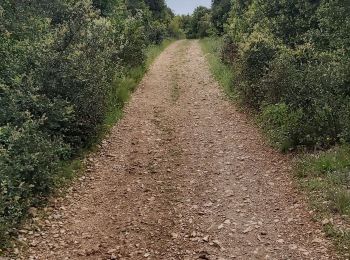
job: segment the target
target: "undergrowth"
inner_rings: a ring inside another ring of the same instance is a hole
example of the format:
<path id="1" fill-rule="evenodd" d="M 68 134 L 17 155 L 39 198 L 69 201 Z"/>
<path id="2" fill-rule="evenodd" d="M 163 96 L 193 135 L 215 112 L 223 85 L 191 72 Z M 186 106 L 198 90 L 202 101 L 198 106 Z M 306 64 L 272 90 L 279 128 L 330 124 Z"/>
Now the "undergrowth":
<path id="1" fill-rule="evenodd" d="M 312 154 L 308 154 L 301 156 L 296 166 L 296 175 L 300 182 L 300 186 L 307 192 L 311 205 L 315 211 L 320 222 L 323 222 L 326 234 L 333 239 L 340 252 L 346 257 L 350 256 L 350 229 L 349 231 L 350 220 L 349 216 L 350 212 L 350 145 L 341 145 L 327 151 L 323 151 Z"/>

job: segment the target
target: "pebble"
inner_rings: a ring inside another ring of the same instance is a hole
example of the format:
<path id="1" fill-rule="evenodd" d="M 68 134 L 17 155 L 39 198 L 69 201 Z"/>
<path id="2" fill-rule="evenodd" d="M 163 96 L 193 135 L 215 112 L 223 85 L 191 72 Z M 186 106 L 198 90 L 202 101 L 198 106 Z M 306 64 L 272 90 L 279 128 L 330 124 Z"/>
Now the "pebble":
<path id="1" fill-rule="evenodd" d="M 253 229 L 253 228 L 249 226 L 249 227 L 244 230 L 243 231 L 244 234 L 251 232 Z"/>

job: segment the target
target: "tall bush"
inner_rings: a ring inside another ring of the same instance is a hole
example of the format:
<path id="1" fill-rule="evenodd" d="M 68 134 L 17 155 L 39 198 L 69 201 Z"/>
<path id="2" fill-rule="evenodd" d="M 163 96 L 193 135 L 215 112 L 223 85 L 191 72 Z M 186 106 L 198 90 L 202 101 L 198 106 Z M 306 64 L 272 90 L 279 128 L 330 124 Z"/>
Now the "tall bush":
<path id="1" fill-rule="evenodd" d="M 236 71 L 234 85 L 244 104 L 255 109 L 262 114 L 269 132 L 275 129 L 277 136 L 283 136 L 283 143 L 293 148 L 301 145 L 311 147 L 327 147 L 341 140 L 349 140 L 346 133 L 348 128 L 347 105 L 349 98 L 349 59 L 350 19 L 349 21 L 350 8 L 347 0 L 293 1 L 281 1 L 253 0 L 251 1 L 234 1 L 232 7 L 227 26 L 226 42 L 223 55 L 225 60 L 231 63 Z M 293 121 L 293 127 L 286 121 L 282 120 L 276 121 L 284 113 L 293 113 L 297 111 L 299 120 Z"/>

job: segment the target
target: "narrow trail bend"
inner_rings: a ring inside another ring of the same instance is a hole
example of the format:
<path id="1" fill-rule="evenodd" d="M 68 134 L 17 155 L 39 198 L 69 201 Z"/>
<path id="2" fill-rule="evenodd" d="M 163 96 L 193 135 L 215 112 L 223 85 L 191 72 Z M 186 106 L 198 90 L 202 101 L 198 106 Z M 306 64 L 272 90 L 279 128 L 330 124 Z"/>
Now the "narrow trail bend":
<path id="1" fill-rule="evenodd" d="M 288 159 L 266 145 L 258 131 L 227 99 L 211 75 L 205 58 L 197 41 L 180 41 L 173 44 L 163 52 L 153 65 L 125 110 L 125 116 L 114 128 L 98 152 L 89 159 L 89 171 L 85 177 L 75 183 L 65 198 L 59 199 L 47 209 L 48 217 L 37 222 L 38 231 L 26 236 L 29 246 L 27 259 L 88 259 L 153 259 L 157 260 L 208 259 L 214 260 L 247 259 L 334 259 L 329 250 L 330 246 L 318 225 L 314 223 L 302 199 L 293 186 Z"/>

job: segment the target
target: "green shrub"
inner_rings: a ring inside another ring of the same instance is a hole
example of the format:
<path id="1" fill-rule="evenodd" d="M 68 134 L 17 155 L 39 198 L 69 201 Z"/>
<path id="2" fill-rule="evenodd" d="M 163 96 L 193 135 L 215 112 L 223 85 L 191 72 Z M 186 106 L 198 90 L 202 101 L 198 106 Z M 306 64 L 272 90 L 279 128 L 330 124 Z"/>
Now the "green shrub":
<path id="1" fill-rule="evenodd" d="M 348 108 L 350 77 L 348 47 L 347 43 L 349 37 L 348 14 L 350 10 L 344 1 L 319 1 L 313 2 L 297 1 L 291 2 L 269 1 L 258 1 L 254 0 L 245 3 L 239 2 L 233 3 L 231 14 L 227 27 L 227 32 L 222 53 L 224 61 L 233 64 L 235 75 L 234 86 L 242 103 L 258 111 L 265 109 L 267 105 L 285 104 L 290 111 L 301 111 L 303 123 L 294 129 L 292 145 L 297 146 L 301 145 L 311 147 L 321 148 L 328 147 L 342 140 L 349 140 L 348 127 L 349 123 Z"/>
<path id="2" fill-rule="evenodd" d="M 318 22 L 318 26 L 309 31 L 307 35 L 314 44 L 316 45 L 319 50 L 333 50 L 341 51 L 344 57 L 349 56 L 345 53 L 349 51 L 350 45 L 350 5 L 348 0 L 325 0 L 320 2 L 319 8 L 315 11 L 313 19 Z"/>
<path id="3" fill-rule="evenodd" d="M 15 227 L 22 219 L 29 207 L 38 204 L 41 198 L 48 195 L 54 187 L 55 181 L 55 177 L 54 173 L 57 172 L 60 160 L 69 157 L 69 148 L 58 140 L 54 140 L 40 131 L 40 125 L 42 122 L 37 122 L 28 117 L 27 121 L 20 127 L 13 127 L 9 125 L 0 127 L 0 211 L 0 241 L 4 242 L 6 237 L 13 227 Z"/>
<path id="4" fill-rule="evenodd" d="M 69 123 L 72 118 L 71 109 L 67 106 L 67 102 L 56 100 L 51 101 L 46 97 L 38 93 L 37 89 L 33 88 L 29 85 L 22 85 L 21 88 L 11 88 L 0 84 L 0 181 L 0 241 L 4 242 L 10 230 L 15 227 L 25 215 L 26 211 L 29 207 L 38 203 L 40 199 L 50 193 L 55 185 L 55 178 L 60 161 L 69 158 L 70 154 L 70 147 L 62 142 L 61 138 L 62 130 L 57 130 L 62 126 Z"/>
<path id="5" fill-rule="evenodd" d="M 155 22 L 152 22 L 150 27 L 149 30 L 149 36 L 148 36 L 151 43 L 158 44 L 160 44 L 164 39 L 166 37 L 166 33 L 167 29 L 165 25 L 158 21 L 153 21 Z"/>
<path id="6" fill-rule="evenodd" d="M 302 133 L 300 128 L 303 124 L 303 113 L 300 109 L 293 112 L 285 103 L 279 103 L 279 104 L 263 106 L 261 115 L 260 116 L 261 125 L 273 142 L 283 151 L 287 151 L 297 145 L 299 141 L 300 136 Z"/>
<path id="7" fill-rule="evenodd" d="M 326 147 L 333 144 L 339 140 L 339 136 L 341 132 L 341 116 L 343 113 L 344 95 L 346 95 L 342 90 L 344 87 L 344 74 L 341 68 L 343 64 L 329 56 L 319 56 L 312 55 L 313 50 L 294 51 L 286 49 L 280 52 L 270 64 L 269 72 L 263 78 L 262 83 L 265 95 L 264 101 L 270 104 L 282 102 L 286 104 L 293 110 L 301 110 L 303 113 L 303 119 L 304 123 L 297 129 L 299 141 L 294 144 L 320 147 Z"/>
<path id="8" fill-rule="evenodd" d="M 80 147 L 86 145 L 92 137 L 97 134 L 104 119 L 107 107 L 106 101 L 110 85 L 117 66 L 113 61 L 113 54 L 116 50 L 113 44 L 113 29 L 111 24 L 106 18 L 99 18 L 93 19 L 89 18 L 95 13 L 88 5 L 85 10 L 77 4 L 70 14 L 73 18 L 69 18 L 69 22 L 63 22 L 57 34 L 57 41 L 51 50 L 50 55 L 44 62 L 39 80 L 42 85 L 43 92 L 48 96 L 53 98 L 58 97 L 69 101 L 74 108 L 75 112 L 74 121 L 65 133 L 65 140 L 70 143 L 75 147 Z"/>
<path id="9" fill-rule="evenodd" d="M 145 49 L 147 46 L 147 40 L 144 27 L 141 22 L 143 21 L 139 18 L 131 18 L 126 20 L 125 25 L 124 34 L 126 38 L 125 42 L 123 42 L 123 47 L 120 54 L 120 58 L 122 59 L 124 66 L 129 67 L 134 67 L 144 63 L 146 57 L 145 54 Z"/>
<path id="10" fill-rule="evenodd" d="M 239 58 L 234 64 L 237 70 L 237 76 L 235 83 L 237 90 L 242 101 L 249 106 L 258 109 L 264 99 L 265 94 L 260 81 L 267 71 L 270 61 L 274 59 L 277 51 L 273 40 L 268 36 L 258 32 L 251 35 L 246 42 L 242 43 L 240 47 Z"/>
<path id="11" fill-rule="evenodd" d="M 224 32 L 224 28 L 227 21 L 229 17 L 230 10 L 232 5 L 232 1 L 230 0 L 213 0 L 212 3 L 212 13 L 211 18 L 213 26 L 216 30 L 218 34 L 218 35 L 222 35 Z"/>

